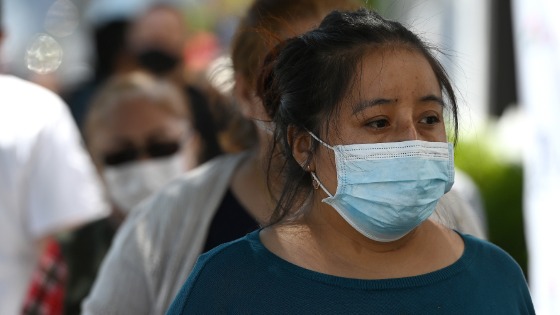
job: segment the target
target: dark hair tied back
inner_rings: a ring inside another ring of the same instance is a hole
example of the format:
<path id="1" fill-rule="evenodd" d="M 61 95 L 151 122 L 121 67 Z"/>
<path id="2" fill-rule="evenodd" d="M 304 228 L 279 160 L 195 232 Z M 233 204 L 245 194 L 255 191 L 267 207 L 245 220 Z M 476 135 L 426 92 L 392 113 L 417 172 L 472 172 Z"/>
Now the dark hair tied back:
<path id="1" fill-rule="evenodd" d="M 290 39 L 281 42 L 272 49 L 265 57 L 262 68 L 258 78 L 256 92 L 263 102 L 263 104 L 267 104 L 269 105 L 264 107 L 268 115 L 272 118 L 274 117 L 279 106 L 280 98 L 280 92 L 278 89 L 277 82 L 275 79 L 275 70 L 276 62 L 279 52 L 292 40 Z"/>
<path id="2" fill-rule="evenodd" d="M 375 12 L 367 9 L 361 9 L 354 12 L 333 11 L 325 17 L 318 28 L 302 35 L 285 41 L 280 44 L 267 55 L 258 82 L 257 93 L 275 125 L 275 141 L 272 149 L 277 149 L 286 160 L 282 170 L 284 187 L 271 223 L 281 221 L 296 207 L 298 202 L 302 202 L 311 190 L 311 177 L 293 157 L 288 136 L 288 127 L 297 133 L 310 131 L 317 135 L 322 135 L 331 120 L 339 109 L 339 105 L 358 78 L 357 67 L 365 54 L 387 46 L 400 46 L 420 52 L 430 63 L 446 99 L 446 106 L 452 114 L 455 132 L 454 137 L 456 142 L 458 129 L 457 120 L 457 105 L 452 86 L 444 69 L 433 53 L 431 48 L 416 35 L 398 22 L 385 19 Z M 317 146 L 314 141 L 310 156 L 315 152 Z"/>

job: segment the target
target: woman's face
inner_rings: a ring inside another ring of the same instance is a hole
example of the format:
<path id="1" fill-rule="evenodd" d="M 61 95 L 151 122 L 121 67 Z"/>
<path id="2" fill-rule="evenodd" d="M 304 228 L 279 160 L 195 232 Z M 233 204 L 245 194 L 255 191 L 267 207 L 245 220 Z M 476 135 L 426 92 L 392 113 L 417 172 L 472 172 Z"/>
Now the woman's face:
<path id="1" fill-rule="evenodd" d="M 357 81 L 351 87 L 347 97 L 340 103 L 340 111 L 334 118 L 329 127 L 329 134 L 322 139 L 331 145 L 390 142 L 397 142 L 411 140 L 421 140 L 435 142 L 446 142 L 446 134 L 443 113 L 443 105 L 441 89 L 435 74 L 426 58 L 417 51 L 398 46 L 384 48 L 371 53 L 366 53 L 357 68 Z M 317 173 L 329 191 L 334 194 L 337 186 L 334 153 L 321 145 L 316 156 Z"/>
<path id="2" fill-rule="evenodd" d="M 187 135 L 187 123 L 184 118 L 176 116 L 148 100 L 144 99 L 135 99 L 115 106 L 91 136 L 91 150 L 94 158 L 102 168 L 123 166 L 135 162 L 168 156 L 178 152 Z"/>
<path id="3" fill-rule="evenodd" d="M 150 100 L 137 98 L 116 106 L 99 125 L 96 133 L 90 136 L 92 142 L 90 147 L 95 160 L 106 186 L 106 190 L 116 209 L 122 214 L 126 214 L 143 200 L 160 189 L 173 178 L 196 165 L 196 157 L 198 153 L 195 137 L 187 127 L 187 122 L 184 118 L 178 117 L 165 110 L 158 104 L 153 104 Z"/>

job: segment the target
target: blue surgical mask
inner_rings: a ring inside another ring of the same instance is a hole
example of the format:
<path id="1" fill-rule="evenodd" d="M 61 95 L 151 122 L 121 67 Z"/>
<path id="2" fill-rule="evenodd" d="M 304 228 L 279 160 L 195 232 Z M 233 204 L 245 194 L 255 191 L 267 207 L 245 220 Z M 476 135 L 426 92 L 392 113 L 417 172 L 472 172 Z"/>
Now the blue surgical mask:
<path id="1" fill-rule="evenodd" d="M 321 200 L 334 208 L 353 228 L 372 240 L 383 242 L 395 241 L 403 237 L 427 219 L 433 213 L 440 198 L 451 189 L 454 179 L 453 145 L 450 143 L 422 141 L 418 140 L 388 143 L 360 144 L 330 146 L 311 134 L 318 141 L 335 152 L 338 186 L 334 196 L 322 185 L 316 174 L 312 173 L 314 179 L 329 197 Z"/>

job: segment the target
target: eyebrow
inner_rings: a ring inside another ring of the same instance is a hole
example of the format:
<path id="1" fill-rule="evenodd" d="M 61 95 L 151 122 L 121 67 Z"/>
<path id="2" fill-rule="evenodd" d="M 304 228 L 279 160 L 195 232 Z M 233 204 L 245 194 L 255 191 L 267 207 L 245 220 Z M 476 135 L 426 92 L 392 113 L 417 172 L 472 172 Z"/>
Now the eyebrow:
<path id="1" fill-rule="evenodd" d="M 425 96 L 420 99 L 421 102 L 434 102 L 438 103 L 443 107 L 445 104 L 442 98 L 432 94 Z"/>
<path id="2" fill-rule="evenodd" d="M 397 102 L 399 99 L 393 99 L 375 98 L 377 99 L 365 100 L 360 102 L 355 105 L 353 109 L 353 114 L 355 115 L 360 112 L 370 107 L 373 107 L 381 105 L 385 105 Z M 420 98 L 419 101 L 422 102 L 435 102 L 439 104 L 443 107 L 444 106 L 444 102 L 442 98 L 432 94 Z"/>

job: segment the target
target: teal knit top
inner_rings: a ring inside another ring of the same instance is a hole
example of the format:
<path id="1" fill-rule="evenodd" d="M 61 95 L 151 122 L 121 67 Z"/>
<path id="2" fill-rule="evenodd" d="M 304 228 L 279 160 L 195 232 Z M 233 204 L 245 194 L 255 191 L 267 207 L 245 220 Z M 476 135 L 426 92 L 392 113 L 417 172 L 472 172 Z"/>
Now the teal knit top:
<path id="1" fill-rule="evenodd" d="M 258 230 L 238 240 L 219 246 L 200 257 L 193 271 L 176 297 L 167 314 L 474 314 L 478 315 L 487 314 L 535 314 L 525 278 L 519 266 L 508 254 L 496 246 L 468 235 L 461 235 L 465 244 L 464 252 L 458 261 L 440 270 L 419 276 L 381 280 L 364 280 L 339 277 L 316 272 L 299 267 L 278 257 L 262 245 Z"/>

